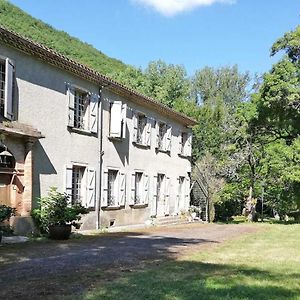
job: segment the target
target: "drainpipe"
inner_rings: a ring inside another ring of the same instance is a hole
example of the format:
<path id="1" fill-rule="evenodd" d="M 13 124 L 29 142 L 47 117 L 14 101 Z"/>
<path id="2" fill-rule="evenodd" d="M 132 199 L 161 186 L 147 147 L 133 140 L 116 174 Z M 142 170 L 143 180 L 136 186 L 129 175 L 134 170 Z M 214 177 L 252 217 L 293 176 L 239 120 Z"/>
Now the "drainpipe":
<path id="1" fill-rule="evenodd" d="M 102 91 L 103 87 L 100 87 L 99 92 L 100 100 L 99 98 L 98 114 L 99 118 L 98 127 L 98 137 L 99 141 L 98 146 L 98 163 L 97 170 L 99 175 L 97 180 L 98 184 L 98 198 L 96 202 L 96 211 L 97 215 L 96 224 L 96 229 L 100 229 L 101 220 L 100 216 L 101 212 L 101 206 L 102 186 L 102 157 L 104 153 L 102 149 L 102 144 L 103 132 L 102 127 L 103 129 L 103 114 L 102 95 Z"/>

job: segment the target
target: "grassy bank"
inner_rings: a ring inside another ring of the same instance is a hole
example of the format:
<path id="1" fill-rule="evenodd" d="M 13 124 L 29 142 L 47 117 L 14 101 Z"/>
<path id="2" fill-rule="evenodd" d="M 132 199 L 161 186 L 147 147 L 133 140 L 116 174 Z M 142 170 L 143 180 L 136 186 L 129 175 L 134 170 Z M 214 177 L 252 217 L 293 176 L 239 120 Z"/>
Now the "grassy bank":
<path id="1" fill-rule="evenodd" d="M 254 224 L 262 230 L 252 234 L 245 235 L 241 238 L 233 240 L 219 246 L 184 257 L 179 260 L 149 265 L 142 270 L 135 272 L 121 272 L 112 276 L 108 273 L 95 274 L 96 283 L 94 289 L 84 295 L 80 295 L 80 299 L 149 299 L 181 300 L 186 299 L 203 299 L 207 300 L 230 299 L 300 299 L 300 225 L 274 225 Z"/>

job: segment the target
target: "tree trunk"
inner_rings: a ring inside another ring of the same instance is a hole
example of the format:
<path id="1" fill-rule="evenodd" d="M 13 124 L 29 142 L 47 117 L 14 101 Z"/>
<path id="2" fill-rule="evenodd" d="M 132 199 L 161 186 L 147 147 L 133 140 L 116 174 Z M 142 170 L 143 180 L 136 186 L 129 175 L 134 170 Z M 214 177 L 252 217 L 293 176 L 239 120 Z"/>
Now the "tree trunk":
<path id="1" fill-rule="evenodd" d="M 249 222 L 253 222 L 257 220 L 256 205 L 256 199 L 253 198 L 253 186 L 250 186 L 249 191 L 249 195 L 246 201 L 245 211 L 245 215 L 247 218 Z"/>

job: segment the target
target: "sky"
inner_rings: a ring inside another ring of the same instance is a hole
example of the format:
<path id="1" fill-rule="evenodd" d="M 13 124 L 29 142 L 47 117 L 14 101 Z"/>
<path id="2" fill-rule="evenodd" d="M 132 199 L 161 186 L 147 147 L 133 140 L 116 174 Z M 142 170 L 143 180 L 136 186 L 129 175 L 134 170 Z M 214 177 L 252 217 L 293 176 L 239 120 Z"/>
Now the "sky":
<path id="1" fill-rule="evenodd" d="M 300 0 L 84 0 L 9 0 L 14 4 L 33 16 L 92 45 L 107 55 L 137 67 L 146 68 L 150 61 L 161 59 L 171 64 L 183 65 L 191 77 L 195 71 L 207 66 L 216 67 L 237 65 L 242 72 L 248 71 L 252 74 L 267 72 L 280 57 L 270 58 L 270 48 L 274 42 L 286 32 L 294 29 L 300 22 Z"/>

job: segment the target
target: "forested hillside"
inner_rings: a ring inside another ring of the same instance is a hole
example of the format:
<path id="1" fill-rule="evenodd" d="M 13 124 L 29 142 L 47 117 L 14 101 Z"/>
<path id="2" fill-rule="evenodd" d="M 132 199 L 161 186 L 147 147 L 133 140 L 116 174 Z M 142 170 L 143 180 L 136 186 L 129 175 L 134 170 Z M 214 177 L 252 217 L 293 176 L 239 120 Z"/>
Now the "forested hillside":
<path id="1" fill-rule="evenodd" d="M 68 57 L 84 64 L 108 76 L 112 73 L 117 73 L 124 70 L 127 66 L 120 61 L 107 56 L 92 46 L 79 40 L 79 39 L 72 37 L 65 32 L 57 30 L 41 21 L 32 17 L 17 7 L 5 0 L 0 0 L 0 25 L 46 46 Z"/>

